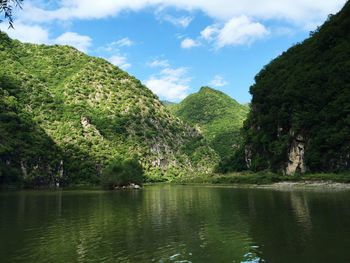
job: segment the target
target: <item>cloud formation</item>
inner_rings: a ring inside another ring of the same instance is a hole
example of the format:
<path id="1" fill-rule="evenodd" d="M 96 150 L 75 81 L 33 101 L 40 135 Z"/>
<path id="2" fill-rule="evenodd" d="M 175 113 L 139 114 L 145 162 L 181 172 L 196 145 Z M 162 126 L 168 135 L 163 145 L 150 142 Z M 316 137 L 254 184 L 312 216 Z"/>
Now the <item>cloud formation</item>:
<path id="1" fill-rule="evenodd" d="M 11 38 L 19 40 L 23 42 L 35 44 L 48 44 L 52 41 L 49 39 L 49 35 L 48 30 L 47 30 L 41 26 L 37 25 L 31 26 L 32 25 L 27 25 L 23 23 L 20 21 L 16 21 L 15 28 L 16 29 L 8 28 L 8 25 L 5 23 L 0 23 L 0 30 L 7 33 Z"/>
<path id="2" fill-rule="evenodd" d="M 21 16 L 26 21 L 34 21 L 38 22 L 57 20 L 86 19 L 95 19 L 104 18 L 117 15 L 124 10 L 138 11 L 147 7 L 173 7 L 182 10 L 192 11 L 199 10 L 218 21 L 228 21 L 229 19 L 243 15 L 257 19 L 281 19 L 301 26 L 306 27 L 319 23 L 324 20 L 329 13 L 333 13 L 337 11 L 345 4 L 346 0 L 334 0 L 330 1 L 310 0 L 230 0 L 218 0 L 214 1 L 202 0 L 135 0 L 131 1 L 127 0 L 61 0 L 56 9 L 46 9 L 35 6 L 31 1 L 25 2 L 24 11 Z"/>
<path id="3" fill-rule="evenodd" d="M 177 68 L 173 68 L 167 67 L 162 70 L 159 74 L 151 76 L 149 79 L 144 82 L 146 86 L 152 90 L 156 94 L 162 98 L 167 99 L 165 100 L 175 101 L 183 99 L 188 95 L 190 87 L 189 88 L 189 83 L 191 79 L 187 77 L 187 73 L 188 69 L 184 67 Z"/>
<path id="4" fill-rule="evenodd" d="M 120 68 L 125 70 L 131 67 L 132 65 L 127 61 L 127 57 L 122 55 L 113 55 L 108 59 L 111 63 Z"/>
<path id="5" fill-rule="evenodd" d="M 185 16 L 177 17 L 167 14 L 157 14 L 157 19 L 161 21 L 165 21 L 170 23 L 174 25 L 175 26 L 179 27 L 186 28 L 189 26 L 193 19 L 193 17 L 189 16 Z"/>
<path id="6" fill-rule="evenodd" d="M 185 38 L 181 43 L 181 47 L 184 49 L 188 49 L 199 46 L 201 45 L 199 41 L 191 39 L 192 38 Z"/>
<path id="7" fill-rule="evenodd" d="M 87 52 L 88 47 L 91 46 L 92 39 L 88 36 L 80 35 L 76 33 L 72 32 L 67 32 L 57 37 L 53 42 L 53 43 L 63 45 L 69 45 L 74 47 L 83 52 Z"/>
<path id="8" fill-rule="evenodd" d="M 215 75 L 213 79 L 209 84 L 210 86 L 217 87 L 222 87 L 227 85 L 228 83 L 229 82 L 225 81 L 223 77 L 219 75 Z"/>
<path id="9" fill-rule="evenodd" d="M 19 40 L 26 43 L 39 44 L 46 44 L 51 45 L 55 44 L 62 45 L 69 45 L 74 47 L 81 51 L 86 53 L 88 49 L 92 44 L 92 40 L 89 36 L 81 35 L 77 33 L 73 32 L 66 32 L 62 34 L 56 38 L 50 38 L 48 29 L 42 26 L 38 25 L 27 25 L 20 21 L 16 21 L 15 29 L 8 28 L 5 23 L 0 24 L 0 29 L 8 34 L 11 38 Z"/>
<path id="10" fill-rule="evenodd" d="M 165 59 L 164 60 L 156 59 L 152 61 L 147 63 L 147 67 L 148 66 L 152 68 L 161 67 L 165 68 L 170 67 L 169 61 Z"/>
<path id="11" fill-rule="evenodd" d="M 134 45 L 134 42 L 128 38 L 126 37 L 124 38 L 123 38 L 111 43 L 112 44 L 113 44 L 119 47 L 129 47 Z"/>
<path id="12" fill-rule="evenodd" d="M 231 19 L 221 28 L 217 28 L 216 31 L 213 31 L 211 36 L 214 37 L 215 35 L 215 44 L 217 48 L 221 48 L 225 46 L 234 45 L 243 45 L 250 44 L 257 40 L 266 36 L 269 34 L 269 30 L 265 28 L 265 26 L 257 22 L 251 21 L 248 17 L 244 16 L 240 16 Z"/>

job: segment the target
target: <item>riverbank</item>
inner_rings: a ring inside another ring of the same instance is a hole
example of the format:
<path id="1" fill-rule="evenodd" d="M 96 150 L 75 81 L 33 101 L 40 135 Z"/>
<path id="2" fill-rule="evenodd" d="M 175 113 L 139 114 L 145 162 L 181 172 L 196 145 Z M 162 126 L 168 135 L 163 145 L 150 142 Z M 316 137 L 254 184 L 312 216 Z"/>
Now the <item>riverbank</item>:
<path id="1" fill-rule="evenodd" d="M 339 174 L 325 173 L 309 174 L 288 176 L 267 172 L 254 173 L 248 172 L 241 173 L 219 174 L 177 178 L 170 183 L 180 184 L 223 185 L 246 185 L 254 187 L 284 187 L 319 187 L 350 188 L 350 173 Z"/>
<path id="2" fill-rule="evenodd" d="M 174 178 L 172 180 L 164 182 L 145 182 L 144 186 L 163 184 L 209 186 L 245 187 L 250 188 L 282 189 L 309 188 L 332 189 L 350 189 L 350 173 L 339 174 L 323 173 L 298 175 L 288 176 L 267 172 L 251 173 L 253 172 L 243 172 L 241 173 L 196 175 Z M 1 186 L 0 190 L 52 190 L 62 189 L 65 190 L 99 190 L 103 189 L 101 185 L 78 184 L 80 185 L 71 185 L 58 188 L 49 186 L 27 187 L 19 185 L 13 185 Z"/>

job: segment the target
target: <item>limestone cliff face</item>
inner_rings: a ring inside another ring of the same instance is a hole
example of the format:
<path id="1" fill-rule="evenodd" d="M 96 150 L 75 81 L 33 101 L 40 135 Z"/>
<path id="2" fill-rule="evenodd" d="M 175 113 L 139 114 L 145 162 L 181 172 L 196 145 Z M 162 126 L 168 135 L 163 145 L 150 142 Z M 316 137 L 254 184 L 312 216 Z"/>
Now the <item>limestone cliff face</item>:
<path id="1" fill-rule="evenodd" d="M 302 135 L 298 135 L 293 141 L 290 148 L 288 155 L 288 161 L 287 165 L 285 169 L 285 174 L 290 175 L 297 173 L 305 173 L 306 171 L 305 161 L 304 157 L 305 153 L 305 140 L 303 136 Z"/>
<path id="2" fill-rule="evenodd" d="M 245 148 L 245 162 L 248 169 L 250 169 L 252 165 L 252 155 L 251 146 L 247 145 Z"/>

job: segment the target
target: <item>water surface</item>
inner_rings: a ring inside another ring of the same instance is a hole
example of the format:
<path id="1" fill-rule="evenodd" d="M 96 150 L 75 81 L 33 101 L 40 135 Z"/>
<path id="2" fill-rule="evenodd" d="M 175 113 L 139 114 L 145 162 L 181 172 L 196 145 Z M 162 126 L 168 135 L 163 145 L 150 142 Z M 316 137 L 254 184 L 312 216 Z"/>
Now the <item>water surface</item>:
<path id="1" fill-rule="evenodd" d="M 0 192 L 0 262 L 177 262 L 328 262 L 350 262 L 350 191 L 280 191 L 264 189 L 239 189 L 231 188 L 163 185 L 147 187 L 140 191 L 118 191 L 114 192 L 94 191 L 53 191 Z"/>

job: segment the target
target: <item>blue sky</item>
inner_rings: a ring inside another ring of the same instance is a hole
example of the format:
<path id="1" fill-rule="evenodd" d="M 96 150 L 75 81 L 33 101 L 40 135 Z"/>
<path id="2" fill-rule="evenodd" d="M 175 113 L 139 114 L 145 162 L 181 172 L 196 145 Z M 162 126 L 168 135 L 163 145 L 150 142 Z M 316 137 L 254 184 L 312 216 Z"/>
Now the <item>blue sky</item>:
<path id="1" fill-rule="evenodd" d="M 249 87 L 254 83 L 254 77 L 263 66 L 294 44 L 308 37 L 310 31 L 322 24 L 330 13 L 337 13 L 347 0 L 218 0 L 214 1 L 204 0 L 85 0 L 64 0 L 58 1 L 24 0 L 23 10 L 16 12 L 15 30 L 8 29 L 4 23 L 0 24 L 0 29 L 8 32 L 11 37 L 25 42 L 51 44 L 69 44 L 90 55 L 102 57 L 125 70 L 139 79 L 158 95 L 162 100 L 179 101 L 189 94 L 197 91 L 202 86 L 210 86 L 226 93 L 241 103 L 246 103 L 250 101 Z"/>

